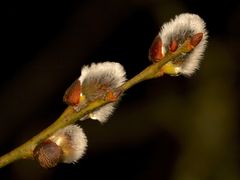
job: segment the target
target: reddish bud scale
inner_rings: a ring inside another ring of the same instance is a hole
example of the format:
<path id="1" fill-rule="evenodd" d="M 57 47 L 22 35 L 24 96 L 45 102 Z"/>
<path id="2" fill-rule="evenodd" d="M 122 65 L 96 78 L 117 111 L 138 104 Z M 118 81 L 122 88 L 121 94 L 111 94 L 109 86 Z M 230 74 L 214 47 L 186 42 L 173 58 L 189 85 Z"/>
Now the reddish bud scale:
<path id="1" fill-rule="evenodd" d="M 106 99 L 109 101 L 113 102 L 117 101 L 120 96 L 121 96 L 122 92 L 122 90 L 121 89 L 117 89 L 117 91 L 116 89 L 114 93 L 112 90 L 108 91 L 107 96 L 106 94 Z"/>
<path id="2" fill-rule="evenodd" d="M 198 33 L 194 35 L 193 35 L 190 41 L 191 45 L 194 47 L 196 47 L 201 41 L 203 37 L 203 33 Z"/>
<path id="3" fill-rule="evenodd" d="M 151 61 L 156 62 L 160 61 L 163 57 L 162 50 L 162 41 L 160 37 L 158 36 L 156 36 L 149 50 L 149 58 Z"/>
<path id="4" fill-rule="evenodd" d="M 74 106 L 79 104 L 80 102 L 81 86 L 80 82 L 79 80 L 75 80 L 72 84 L 66 91 L 63 98 L 64 102 L 69 105 Z"/>
<path id="5" fill-rule="evenodd" d="M 62 155 L 63 153 L 61 148 L 55 143 L 50 140 L 48 140 L 41 143 L 34 149 L 33 154 L 34 159 L 38 161 L 40 165 L 44 168 L 50 168 L 54 167 L 61 161 Z"/>
<path id="6" fill-rule="evenodd" d="M 178 47 L 177 41 L 176 40 L 172 40 L 171 45 L 170 43 L 169 49 L 171 52 L 175 52 Z"/>

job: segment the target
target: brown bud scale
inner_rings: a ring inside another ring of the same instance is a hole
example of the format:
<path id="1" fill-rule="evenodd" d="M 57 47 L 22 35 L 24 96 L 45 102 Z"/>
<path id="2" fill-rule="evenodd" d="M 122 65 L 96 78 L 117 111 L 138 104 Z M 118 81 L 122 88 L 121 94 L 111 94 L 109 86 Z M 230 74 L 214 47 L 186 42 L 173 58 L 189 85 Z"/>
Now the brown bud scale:
<path id="1" fill-rule="evenodd" d="M 77 78 L 77 80 L 75 80 L 72 84 L 66 91 L 64 95 L 63 100 L 66 104 L 73 106 L 78 105 L 80 102 L 81 86 L 80 82 Z"/>
<path id="2" fill-rule="evenodd" d="M 198 33 L 194 35 L 193 35 L 190 41 L 191 45 L 194 47 L 196 47 L 201 41 L 203 37 L 203 33 Z"/>
<path id="3" fill-rule="evenodd" d="M 40 165 L 44 168 L 51 168 L 56 166 L 60 161 L 62 157 L 63 152 L 62 151 L 61 147 L 60 147 L 55 143 L 50 140 L 48 140 L 41 143 L 34 149 L 33 154 L 34 159 L 38 161 Z"/>
<path id="4" fill-rule="evenodd" d="M 176 40 L 172 40 L 171 44 L 170 45 L 169 49 L 171 52 L 175 52 L 177 50 L 178 46 L 177 41 Z"/>
<path id="5" fill-rule="evenodd" d="M 158 62 L 159 61 L 163 58 L 162 49 L 162 41 L 160 37 L 161 36 L 156 36 L 149 50 L 149 59 L 154 62 Z"/>

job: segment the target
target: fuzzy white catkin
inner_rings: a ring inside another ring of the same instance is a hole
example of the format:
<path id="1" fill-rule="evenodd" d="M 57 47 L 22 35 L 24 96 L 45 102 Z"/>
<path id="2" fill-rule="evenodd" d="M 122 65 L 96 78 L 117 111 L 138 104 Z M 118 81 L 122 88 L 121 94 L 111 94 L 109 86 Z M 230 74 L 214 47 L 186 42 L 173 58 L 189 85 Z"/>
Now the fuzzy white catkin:
<path id="1" fill-rule="evenodd" d="M 186 13 L 184 13 L 177 16 L 169 22 L 163 25 L 159 34 L 163 44 L 162 50 L 163 56 L 167 52 L 170 44 L 172 40 L 176 40 L 181 45 L 186 39 L 186 37 L 192 36 L 198 33 L 203 33 L 203 37 L 201 41 L 193 50 L 190 54 L 188 54 L 179 68 L 179 73 L 188 76 L 192 75 L 199 67 L 200 61 L 206 48 L 208 35 L 206 28 L 205 22 L 198 15 L 194 14 Z"/>
<path id="2" fill-rule="evenodd" d="M 65 163 L 74 163 L 78 161 L 85 153 L 87 146 L 87 138 L 83 130 L 79 126 L 75 125 L 70 125 L 60 130 L 59 130 L 50 137 L 49 139 L 54 142 L 59 146 L 61 147 L 63 152 L 63 156 L 62 161 Z"/>
<path id="3" fill-rule="evenodd" d="M 80 82 L 84 82 L 85 80 L 92 79 L 96 79 L 103 82 L 111 82 L 111 86 L 115 88 L 121 86 L 126 80 L 126 73 L 123 67 L 120 63 L 114 62 L 102 62 L 98 63 L 93 63 L 89 66 L 84 66 L 81 71 L 81 75 L 79 78 Z"/>
<path id="4" fill-rule="evenodd" d="M 126 80 L 126 73 L 122 65 L 116 62 L 103 62 L 101 63 L 93 63 L 89 66 L 84 66 L 81 71 L 81 75 L 79 78 L 79 80 L 84 90 L 84 84 L 91 84 L 91 82 L 96 82 L 96 86 L 103 85 L 107 84 L 109 90 L 114 89 L 121 86 Z M 116 103 L 110 103 L 90 113 L 89 116 L 92 119 L 98 120 L 102 123 L 106 122 L 111 114 L 113 113 L 114 109 L 114 107 Z M 84 96 L 84 92 L 82 92 L 83 94 Z M 91 93 L 94 94 L 94 92 Z M 91 99 L 94 100 L 94 98 Z M 90 97 L 85 97 L 88 98 Z"/>

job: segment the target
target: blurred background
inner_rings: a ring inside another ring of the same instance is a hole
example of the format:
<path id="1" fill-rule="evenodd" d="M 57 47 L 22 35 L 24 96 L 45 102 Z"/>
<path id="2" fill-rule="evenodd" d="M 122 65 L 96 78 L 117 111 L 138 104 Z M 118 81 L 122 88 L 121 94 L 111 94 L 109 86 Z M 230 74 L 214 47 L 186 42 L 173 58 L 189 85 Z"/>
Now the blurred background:
<path id="1" fill-rule="evenodd" d="M 0 179 L 28 180 L 29 179 L 42 180 L 74 178 L 79 179 L 90 179 L 97 178 L 101 179 L 168 180 L 240 180 L 239 124 L 240 116 L 239 110 L 240 90 L 239 80 L 240 66 L 239 44 L 240 40 L 240 3 L 236 1 L 217 2 L 213 5 L 203 1 L 178 0 L 96 0 L 51 2 L 47 1 L 9 1 L 3 6 L 4 14 L 1 24 L 1 44 L 0 97 L 1 101 L 0 116 L 0 154 L 6 153 L 24 142 L 52 123 L 62 112 L 66 107 L 62 100 L 62 96 L 68 87 L 80 74 L 81 67 L 92 62 L 113 61 L 120 62 L 126 69 L 128 78 L 132 77 L 150 64 L 148 60 L 148 49 L 162 24 L 178 14 L 185 12 L 195 13 L 201 16 L 206 22 L 209 33 L 209 44 L 199 71 L 190 78 L 165 76 L 161 78 L 147 81 L 137 85 L 126 92 L 113 116 L 103 125 L 95 121 L 88 120 L 80 123 L 88 137 L 89 146 L 85 156 L 75 165 L 61 164 L 50 170 L 42 169 L 35 161 L 27 160 L 20 160 L 0 169 Z"/>

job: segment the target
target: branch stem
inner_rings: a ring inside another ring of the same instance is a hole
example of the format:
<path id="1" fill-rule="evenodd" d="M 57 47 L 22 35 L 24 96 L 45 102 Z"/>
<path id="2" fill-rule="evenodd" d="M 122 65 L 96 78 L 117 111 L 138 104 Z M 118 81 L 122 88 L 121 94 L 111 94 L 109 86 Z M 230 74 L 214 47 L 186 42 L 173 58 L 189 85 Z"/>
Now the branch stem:
<path id="1" fill-rule="evenodd" d="M 17 160 L 22 159 L 27 159 L 33 157 L 33 151 L 38 144 L 45 140 L 54 133 L 58 130 L 76 122 L 78 120 L 98 108 L 108 103 L 113 102 L 106 98 L 104 99 L 99 99 L 95 101 L 91 102 L 85 107 L 78 112 L 77 112 L 70 106 L 65 109 L 65 111 L 61 114 L 59 118 L 48 127 L 32 138 L 25 143 L 6 154 L 0 157 L 0 168 L 5 166 Z M 184 44 L 177 49 L 174 53 L 170 53 L 166 54 L 164 58 L 160 61 L 149 66 L 137 75 L 135 76 L 120 87 L 123 92 L 127 90 L 138 83 L 142 82 L 142 81 L 158 77 L 163 75 L 159 73 L 162 66 L 168 62 L 171 61 L 180 56 L 184 53 L 190 52 L 192 49 L 190 45 L 190 40 L 186 40 Z"/>
<path id="2" fill-rule="evenodd" d="M 184 53 L 187 53 L 191 51 L 192 50 L 190 46 L 190 41 L 188 38 L 183 45 L 178 48 L 175 52 L 166 54 L 166 56 L 160 61 L 151 65 L 146 68 L 141 72 L 128 81 L 124 84 L 123 84 L 121 88 L 125 91 L 127 90 L 136 84 L 137 84 L 145 80 L 146 80 L 158 77 L 164 74 L 160 74 L 159 73 L 162 66 L 166 64 L 167 62 L 171 61 L 180 56 Z M 159 75 L 158 76 L 155 74 L 159 74 Z"/>

